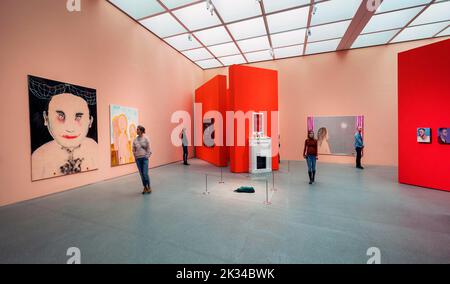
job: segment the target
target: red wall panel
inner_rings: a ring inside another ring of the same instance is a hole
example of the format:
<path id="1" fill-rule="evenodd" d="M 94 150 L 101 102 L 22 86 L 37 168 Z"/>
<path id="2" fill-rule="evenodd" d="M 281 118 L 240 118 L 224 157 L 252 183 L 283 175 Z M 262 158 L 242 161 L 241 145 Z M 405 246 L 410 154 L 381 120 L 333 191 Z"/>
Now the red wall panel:
<path id="1" fill-rule="evenodd" d="M 222 115 L 225 121 L 226 110 L 227 106 L 227 76 L 217 76 L 212 79 L 197 89 L 195 93 L 195 103 L 202 103 L 202 121 L 205 114 L 209 111 L 219 111 Z M 196 153 L 196 157 L 219 167 L 224 167 L 228 165 L 227 148 L 226 146 L 215 146 L 211 148 L 204 146 L 195 146 Z M 222 145 L 225 145 L 226 136 L 224 131 Z M 216 140 L 218 140 L 218 136 L 216 136 Z M 217 144 L 220 141 L 216 141 Z"/>
<path id="2" fill-rule="evenodd" d="M 272 136 L 271 129 L 272 124 L 270 111 L 278 111 L 278 71 L 245 66 L 238 66 L 234 65 L 229 68 L 229 76 L 230 110 L 235 111 L 242 111 L 245 113 L 249 111 L 261 112 L 266 110 L 267 114 L 267 135 L 272 138 L 273 147 L 278 147 L 278 125 L 276 125 L 276 132 Z M 248 144 L 249 134 L 249 122 L 247 119 L 246 123 L 245 136 L 246 146 L 236 146 L 230 148 L 230 167 L 232 172 L 249 172 L 249 148 Z M 278 157 L 273 157 L 272 166 L 273 170 L 279 170 Z M 234 135 L 235 146 L 237 144 L 237 123 L 235 120 Z"/>
<path id="3" fill-rule="evenodd" d="M 401 53 L 398 57 L 398 83 L 399 147 L 399 182 L 414 185 L 436 189 L 450 191 L 450 145 L 442 145 L 437 143 L 437 134 L 438 128 L 450 127 L 450 39 Z M 420 144 L 416 142 L 416 132 L 419 127 L 432 127 L 432 144 Z"/>

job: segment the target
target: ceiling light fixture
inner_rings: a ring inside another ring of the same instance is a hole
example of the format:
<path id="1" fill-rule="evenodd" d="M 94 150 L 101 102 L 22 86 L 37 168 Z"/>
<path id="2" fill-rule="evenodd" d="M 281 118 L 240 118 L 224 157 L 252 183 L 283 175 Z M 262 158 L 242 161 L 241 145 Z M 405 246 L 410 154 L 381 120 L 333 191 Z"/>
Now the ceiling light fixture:
<path id="1" fill-rule="evenodd" d="M 369 12 L 373 12 L 377 11 L 379 7 L 381 4 L 381 0 L 369 0 L 368 2 L 367 0 L 366 7 Z"/>
<path id="2" fill-rule="evenodd" d="M 212 17 L 214 14 L 215 8 L 212 2 L 212 0 L 206 0 L 206 5 L 207 9 L 211 14 Z"/>

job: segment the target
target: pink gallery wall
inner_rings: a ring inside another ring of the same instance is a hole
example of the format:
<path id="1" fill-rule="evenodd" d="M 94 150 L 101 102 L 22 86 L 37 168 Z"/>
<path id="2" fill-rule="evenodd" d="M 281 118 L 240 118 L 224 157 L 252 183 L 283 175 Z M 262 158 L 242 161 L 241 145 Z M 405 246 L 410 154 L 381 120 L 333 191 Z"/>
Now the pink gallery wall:
<path id="1" fill-rule="evenodd" d="M 301 153 L 307 130 L 306 120 L 309 115 L 322 116 L 365 115 L 365 156 L 363 162 L 367 164 L 398 166 L 398 151 L 397 66 L 397 53 L 444 39 L 444 38 L 431 40 L 426 40 L 337 52 L 273 61 L 250 64 L 252 66 L 277 70 L 279 75 L 279 99 L 281 148 L 280 153 L 282 160 L 302 160 Z M 354 163 L 354 157 L 320 156 L 320 162 L 345 163 Z M 228 74 L 228 68 L 205 70 L 205 81 L 219 74 L 224 75 Z"/>
<path id="2" fill-rule="evenodd" d="M 132 165 L 111 168 L 109 148 L 109 104 L 116 104 L 138 108 L 140 112 L 140 121 L 147 129 L 154 153 L 149 166 L 153 167 L 181 160 L 183 152 L 171 144 L 170 135 L 174 125 L 169 121 L 173 112 L 179 110 L 193 111 L 193 96 L 195 89 L 203 83 L 203 71 L 104 0 L 92 0 L 82 1 L 82 11 L 70 13 L 66 10 L 66 0 L 0 0 L 0 32 L 1 36 L 0 55 L 0 92 L 1 96 L 0 113 L 1 140 L 0 157 L 0 206 L 54 193 L 136 172 L 136 167 Z M 87 173 L 35 182 L 31 182 L 31 160 L 27 78 L 28 74 L 97 89 L 98 102 L 99 170 Z M 136 185 L 140 186 L 137 178 Z"/>

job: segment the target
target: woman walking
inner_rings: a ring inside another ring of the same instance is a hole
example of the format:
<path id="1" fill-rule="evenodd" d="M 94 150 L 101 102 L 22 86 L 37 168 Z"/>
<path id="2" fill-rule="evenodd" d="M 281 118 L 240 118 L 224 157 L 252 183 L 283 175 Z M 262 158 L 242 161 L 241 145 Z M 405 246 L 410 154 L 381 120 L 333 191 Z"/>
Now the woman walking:
<path id="1" fill-rule="evenodd" d="M 313 130 L 308 132 L 308 137 L 305 141 L 303 155 L 307 162 L 308 168 L 308 172 L 310 181 L 309 184 L 313 184 L 315 182 L 316 166 L 316 161 L 318 158 L 318 141 L 314 138 L 314 134 Z"/>
<path id="2" fill-rule="evenodd" d="M 145 135 L 145 128 L 142 126 L 138 126 L 136 131 L 137 135 L 133 142 L 133 152 L 136 162 L 142 181 L 144 188 L 142 194 L 150 194 L 152 191 L 150 184 L 150 180 L 148 172 L 149 170 L 149 158 L 152 153 L 150 149 L 150 144 L 149 140 Z"/>

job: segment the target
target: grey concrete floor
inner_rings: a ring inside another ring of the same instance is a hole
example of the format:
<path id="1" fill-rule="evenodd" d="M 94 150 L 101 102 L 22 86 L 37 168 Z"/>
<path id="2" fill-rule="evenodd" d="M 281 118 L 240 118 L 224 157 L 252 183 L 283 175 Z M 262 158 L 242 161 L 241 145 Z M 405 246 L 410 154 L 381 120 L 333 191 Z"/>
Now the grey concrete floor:
<path id="1" fill-rule="evenodd" d="M 131 175 L 34 200 L 0 208 L 0 263 L 65 263 L 69 257 L 65 255 L 69 247 L 80 248 L 82 263 L 232 263 L 258 264 L 299 263 L 366 263 L 369 258 L 366 254 L 370 247 L 381 249 L 381 263 L 450 263 L 450 193 L 397 184 L 395 167 L 368 167 L 363 172 L 348 165 L 319 164 L 317 183 L 311 187 L 307 182 L 305 162 L 290 162 L 289 172 L 287 162 L 281 163 L 281 170 L 275 176 L 275 191 L 272 190 L 271 176 L 234 175 L 224 170 L 224 184 L 219 184 L 221 170 L 198 160 L 192 160 L 189 168 L 178 163 L 150 170 L 154 193 L 142 197 L 140 181 L 137 175 Z M 242 185 L 250 185 L 256 188 L 256 194 L 239 194 L 232 191 Z M 269 190 L 270 205 L 265 205 L 266 193 L 266 178 L 270 179 Z M 209 194 L 205 196 L 205 173 L 209 174 Z"/>

